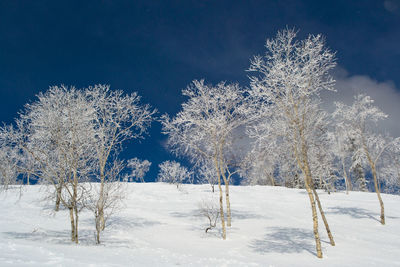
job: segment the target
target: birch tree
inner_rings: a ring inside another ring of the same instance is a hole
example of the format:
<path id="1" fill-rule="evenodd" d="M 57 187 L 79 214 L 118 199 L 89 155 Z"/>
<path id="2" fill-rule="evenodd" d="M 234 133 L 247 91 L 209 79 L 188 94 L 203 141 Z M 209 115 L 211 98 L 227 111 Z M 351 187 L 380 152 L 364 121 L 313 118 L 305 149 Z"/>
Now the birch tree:
<path id="1" fill-rule="evenodd" d="M 108 178 L 106 176 L 107 171 L 106 168 L 108 163 L 112 162 L 117 153 L 121 150 L 123 142 L 132 139 L 142 138 L 150 124 L 156 111 L 151 109 L 150 105 L 141 105 L 140 98 L 136 92 L 126 96 L 121 90 L 111 91 L 109 85 L 96 85 L 86 89 L 85 93 L 88 100 L 95 112 L 94 118 L 92 122 L 95 132 L 93 146 L 97 155 L 97 161 L 98 179 L 100 182 L 100 188 L 97 202 L 96 229 L 104 230 L 105 226 L 104 212 L 104 208 L 106 204 L 107 194 L 104 188 Z"/>
<path id="2" fill-rule="evenodd" d="M 18 174 L 19 174 L 18 170 L 18 166 L 20 161 L 20 157 L 18 149 L 10 144 L 8 141 L 8 137 L 7 126 L 3 127 L 5 128 L 0 129 L 0 163 L 1 161 L 0 168 L 0 188 L 7 190 L 9 186 L 17 183 Z"/>
<path id="3" fill-rule="evenodd" d="M 94 109 L 89 105 L 83 93 L 75 88 L 53 86 L 45 93 L 39 93 L 37 101 L 25 106 L 25 110 L 17 121 L 18 131 L 15 131 L 15 139 L 21 149 L 35 159 L 34 170 L 28 170 L 41 179 L 42 183 L 47 184 L 54 188 L 55 193 L 51 193 L 56 199 L 56 209 L 60 203 L 69 210 L 71 227 L 71 241 L 78 243 L 78 231 L 79 213 L 82 209 L 87 190 L 83 182 L 87 182 L 94 167 L 94 152 L 91 141 L 94 133 L 93 122 Z"/>
<path id="4" fill-rule="evenodd" d="M 167 115 L 162 116 L 163 133 L 168 135 L 168 144 L 172 151 L 178 155 L 188 156 L 191 161 L 198 164 L 205 161 L 212 162 L 214 166 L 220 195 L 220 215 L 222 227 L 222 237 L 226 240 L 226 230 L 223 203 L 223 198 L 222 179 L 225 185 L 225 196 L 227 208 L 227 215 L 228 227 L 231 223 L 231 217 L 229 195 L 229 183 L 227 173 L 226 174 L 228 161 L 225 157 L 227 148 L 231 145 L 233 130 L 247 123 L 246 110 L 244 107 L 246 104 L 245 92 L 236 84 L 227 84 L 222 82 L 214 86 L 205 84 L 203 80 L 199 81 L 195 80 L 181 93 L 189 98 L 186 102 L 182 104 L 182 110 L 172 119 Z"/>
<path id="5" fill-rule="evenodd" d="M 204 184 L 209 184 L 213 193 L 215 192 L 215 186 L 217 183 L 217 179 L 215 173 L 215 167 L 214 167 L 212 162 L 208 161 L 205 162 L 200 164 L 199 165 L 197 172 L 198 179 L 199 183 Z"/>
<path id="6" fill-rule="evenodd" d="M 101 189 L 104 197 L 103 202 L 104 204 L 103 209 L 104 227 L 106 227 L 109 218 L 111 218 L 122 206 L 122 202 L 126 196 L 126 183 L 121 182 L 122 172 L 126 165 L 121 161 L 116 159 L 114 161 L 108 162 L 105 171 L 105 176 L 108 179 L 104 182 L 102 188 L 97 181 L 90 183 L 90 189 L 85 197 L 84 203 L 84 207 L 90 210 L 94 214 L 95 220 L 95 225 L 96 233 L 95 240 L 97 244 L 101 244 L 101 234 L 104 229 L 98 222 L 100 221 L 99 216 L 100 216 L 97 204 Z"/>
<path id="7" fill-rule="evenodd" d="M 145 175 L 149 170 L 152 163 L 150 161 L 146 160 L 141 160 L 137 158 L 132 158 L 134 159 L 129 159 L 127 163 L 127 167 L 131 170 L 130 175 L 128 175 L 128 180 L 133 179 L 140 180 L 138 181 L 144 182 L 144 177 Z"/>
<path id="8" fill-rule="evenodd" d="M 164 182 L 176 185 L 177 189 L 184 181 L 191 181 L 190 176 L 191 178 L 192 174 L 186 167 L 180 165 L 180 163 L 175 161 L 165 161 L 160 164 L 159 165 L 159 171 L 157 180 L 160 182 Z"/>
<path id="9" fill-rule="evenodd" d="M 334 53 L 327 49 L 321 35 L 310 35 L 304 40 L 296 40 L 297 33 L 291 29 L 280 30 L 274 39 L 268 39 L 266 43 L 267 53 L 263 56 L 256 56 L 252 59 L 249 70 L 259 74 L 250 77 L 251 91 L 251 96 L 256 99 L 258 103 L 263 103 L 266 108 L 272 109 L 274 115 L 270 126 L 279 130 L 283 141 L 290 144 L 299 169 L 301 170 L 311 207 L 313 222 L 314 235 L 316 244 L 317 257 L 322 258 L 322 253 L 318 227 L 318 219 L 316 205 L 316 200 L 326 228 L 331 245 L 335 244 L 322 208 L 317 192 L 314 188 L 313 174 L 310 164 L 310 141 L 316 133 L 316 121 L 311 119 L 319 108 L 319 93 L 323 90 L 333 90 L 334 80 L 330 77 L 329 72 L 335 65 Z"/>
<path id="10" fill-rule="evenodd" d="M 374 102 L 368 95 L 360 94 L 355 97 L 353 104 L 349 106 L 339 102 L 336 103 L 336 110 L 334 114 L 335 118 L 347 129 L 347 134 L 353 137 L 354 146 L 355 148 L 353 152 L 353 165 L 352 167 L 368 165 L 372 175 L 375 190 L 380 206 L 381 211 L 380 216 L 380 221 L 383 226 L 385 224 L 384 205 L 380 192 L 380 182 L 378 176 L 378 169 L 381 157 L 387 152 L 389 147 L 397 147 L 399 142 L 400 138 L 393 139 L 393 138 L 379 134 L 377 131 L 376 123 L 388 117 L 386 114 L 377 107 L 373 105 Z"/>

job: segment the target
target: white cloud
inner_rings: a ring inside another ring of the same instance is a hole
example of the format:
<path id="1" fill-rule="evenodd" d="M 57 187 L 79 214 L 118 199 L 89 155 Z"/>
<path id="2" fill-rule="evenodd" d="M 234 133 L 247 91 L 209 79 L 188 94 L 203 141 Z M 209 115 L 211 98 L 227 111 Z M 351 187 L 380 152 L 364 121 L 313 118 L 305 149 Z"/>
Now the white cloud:
<path id="1" fill-rule="evenodd" d="M 333 107 L 333 101 L 341 101 L 348 105 L 352 104 L 355 95 L 361 93 L 371 96 L 371 98 L 375 100 L 375 105 L 379 107 L 384 112 L 389 115 L 388 119 L 381 123 L 379 125 L 381 132 L 388 132 L 395 137 L 400 136 L 400 91 L 392 81 L 379 82 L 365 75 L 359 75 L 349 76 L 345 70 L 339 68 L 336 74 L 336 93 L 332 92 L 327 92 L 322 95 L 327 110 L 332 111 Z"/>
<path id="2" fill-rule="evenodd" d="M 392 13 L 396 12 L 398 10 L 400 1 L 398 0 L 385 0 L 383 4 L 384 4 L 384 8 L 388 11 Z"/>

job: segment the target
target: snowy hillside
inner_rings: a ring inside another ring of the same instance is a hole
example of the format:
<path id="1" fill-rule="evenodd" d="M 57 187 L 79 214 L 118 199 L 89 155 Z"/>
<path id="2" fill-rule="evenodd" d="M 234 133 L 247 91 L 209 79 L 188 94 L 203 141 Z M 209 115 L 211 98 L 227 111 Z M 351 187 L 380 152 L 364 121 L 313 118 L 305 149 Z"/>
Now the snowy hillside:
<path id="1" fill-rule="evenodd" d="M 80 215 L 79 246 L 70 242 L 70 226 L 68 222 L 68 212 L 63 210 L 53 215 L 52 205 L 40 201 L 42 193 L 39 186 L 28 186 L 20 200 L 15 191 L 0 195 L 0 208 L 2 212 L 0 219 L 0 266 L 7 266 L 186 266 L 400 266 L 400 196 L 383 195 L 387 219 L 385 227 L 379 224 L 379 204 L 374 193 L 351 192 L 348 196 L 342 192 L 329 195 L 321 191 L 320 196 L 337 245 L 332 247 L 321 222 L 320 229 L 324 258 L 319 260 L 315 255 L 315 245 L 312 230 L 311 208 L 304 190 L 287 189 L 278 187 L 245 186 L 231 186 L 232 226 L 227 232 L 227 240 L 221 240 L 218 227 L 205 234 L 207 219 L 199 214 L 199 201 L 211 198 L 210 187 L 206 185 L 184 185 L 180 191 L 171 185 L 159 183 L 132 184 L 128 186 L 129 194 L 125 208 L 114 216 L 109 227 L 104 232 L 101 245 L 95 245 L 93 217 L 91 213 L 85 211 Z"/>

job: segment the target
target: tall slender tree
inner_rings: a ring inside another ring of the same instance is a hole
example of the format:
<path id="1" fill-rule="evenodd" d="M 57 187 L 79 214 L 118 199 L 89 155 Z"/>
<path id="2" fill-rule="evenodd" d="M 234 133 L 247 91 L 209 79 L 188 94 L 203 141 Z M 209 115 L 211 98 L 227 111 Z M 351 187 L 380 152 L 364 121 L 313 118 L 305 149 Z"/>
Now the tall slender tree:
<path id="1" fill-rule="evenodd" d="M 310 35 L 304 40 L 296 40 L 297 31 L 290 29 L 279 31 L 275 39 L 268 39 L 266 43 L 267 53 L 263 56 L 256 56 L 252 59 L 249 70 L 259 74 L 250 77 L 251 89 L 250 94 L 255 100 L 267 109 L 273 110 L 273 114 L 269 129 L 279 130 L 282 141 L 290 144 L 299 169 L 302 171 L 302 175 L 311 206 L 316 245 L 317 257 L 322 258 L 321 244 L 318 229 L 318 219 L 316 205 L 317 200 L 332 246 L 335 244 L 322 209 L 317 192 L 314 188 L 312 168 L 310 164 L 311 142 L 316 133 L 319 120 L 323 120 L 322 117 L 312 118 L 319 114 L 319 93 L 323 90 L 333 90 L 334 82 L 328 72 L 335 67 L 335 54 L 325 47 L 325 43 L 321 35 Z"/>
<path id="2" fill-rule="evenodd" d="M 220 196 L 219 200 L 220 204 L 220 215 L 222 227 L 222 237 L 226 240 L 226 232 L 224 211 L 223 204 L 223 197 L 222 180 L 225 185 L 225 197 L 227 209 L 227 217 L 228 227 L 231 223 L 231 216 L 229 194 L 229 174 L 227 171 L 229 161 L 226 157 L 227 150 L 232 144 L 232 132 L 239 127 L 245 125 L 248 119 L 245 106 L 247 101 L 244 90 L 237 84 L 227 84 L 222 82 L 214 86 L 205 84 L 203 80 L 199 81 L 195 80 L 192 84 L 182 91 L 182 94 L 190 98 L 186 102 L 182 104 L 182 110 L 172 119 L 167 115 L 162 116 L 163 133 L 168 135 L 168 144 L 172 151 L 178 155 L 188 156 L 191 161 L 200 165 L 203 162 L 212 162 L 214 166 L 217 179 Z"/>
<path id="3" fill-rule="evenodd" d="M 86 98 L 94 110 L 94 118 L 92 122 L 95 133 L 92 144 L 96 152 L 98 176 L 100 183 L 100 188 L 97 202 L 96 229 L 104 230 L 105 226 L 104 211 L 108 194 L 104 188 L 108 178 L 106 177 L 107 171 L 107 166 L 114 166 L 114 164 L 110 164 L 122 147 L 122 143 L 128 140 L 133 139 L 142 138 L 150 124 L 156 111 L 152 109 L 149 105 L 141 105 L 140 98 L 136 92 L 126 96 L 121 90 L 110 90 L 110 85 L 96 85 L 85 89 Z"/>
<path id="4" fill-rule="evenodd" d="M 372 176 L 375 190 L 381 208 L 380 221 L 383 226 L 385 223 L 384 204 L 380 192 L 380 182 L 378 176 L 378 164 L 381 163 L 380 160 L 389 147 L 397 147 L 399 142 L 400 138 L 395 139 L 378 133 L 376 128 L 376 123 L 388 117 L 386 114 L 377 107 L 373 105 L 374 101 L 368 96 L 364 94 L 355 95 L 355 99 L 351 107 L 339 102 L 336 103 L 336 110 L 334 114 L 335 118 L 347 129 L 347 135 L 352 137 L 352 141 L 354 145 L 352 168 L 360 168 L 365 165 L 369 166 Z M 364 172 L 362 169 L 359 171 Z"/>
<path id="5" fill-rule="evenodd" d="M 47 92 L 38 94 L 38 100 L 25 106 L 25 110 L 17 121 L 18 131 L 14 131 L 13 139 L 23 151 L 36 161 L 30 165 L 33 169 L 26 168 L 25 171 L 40 178 L 43 183 L 48 184 L 54 188 L 56 201 L 56 210 L 61 204 L 69 210 L 71 226 L 71 241 L 78 243 L 78 231 L 79 213 L 82 208 L 87 189 L 85 184 L 88 180 L 94 167 L 95 157 L 92 141 L 95 130 L 92 123 L 95 114 L 93 107 L 89 105 L 82 91 L 62 86 L 53 86 Z"/>

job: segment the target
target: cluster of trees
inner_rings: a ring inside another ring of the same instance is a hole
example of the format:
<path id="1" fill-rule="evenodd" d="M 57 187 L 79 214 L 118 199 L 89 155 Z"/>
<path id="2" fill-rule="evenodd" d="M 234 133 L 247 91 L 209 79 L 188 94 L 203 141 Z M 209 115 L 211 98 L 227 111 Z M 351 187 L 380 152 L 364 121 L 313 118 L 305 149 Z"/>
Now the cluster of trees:
<path id="1" fill-rule="evenodd" d="M 229 187 L 234 177 L 242 177 L 242 183 L 302 188 L 306 190 L 311 209 L 317 256 L 322 257 L 321 244 L 318 225 L 318 211 L 321 216 L 332 247 L 335 243 L 316 188 L 332 192 L 338 189 L 355 190 L 374 190 L 377 194 L 381 209 L 381 223 L 385 224 L 384 205 L 380 194 L 382 190 L 389 192 L 399 188 L 399 171 L 400 139 L 379 133 L 376 124 L 388 116 L 375 106 L 371 97 L 361 94 L 356 96 L 351 106 L 336 102 L 336 110 L 331 115 L 323 109 L 320 93 L 325 90 L 334 91 L 335 82 L 330 73 L 336 64 L 335 53 L 326 48 L 322 35 L 310 35 L 303 40 L 298 40 L 294 29 L 284 29 L 266 43 L 266 54 L 252 58 L 249 69 L 250 87 L 244 88 L 235 83 L 220 82 L 216 85 L 207 84 L 202 80 L 195 80 L 181 93 L 188 98 L 182 105 L 182 110 L 172 117 L 166 114 L 161 117 L 162 132 L 168 136 L 168 147 L 175 155 L 187 158 L 193 165 L 192 172 L 174 161 L 165 161 L 159 165 L 158 181 L 175 184 L 177 189 L 182 182 L 192 182 L 195 174 L 199 182 L 210 184 L 213 193 L 216 186 L 219 194 L 218 205 L 205 201 L 201 211 L 211 222 L 206 232 L 216 226 L 217 218 L 221 221 L 222 238 L 226 239 L 227 228 L 232 225 Z M 82 89 L 52 86 L 45 94 L 39 94 L 37 101 L 27 105 L 16 121 L 15 126 L 3 126 L 0 131 L 0 158 L 3 163 L 0 167 L 0 182 L 6 187 L 24 174 L 27 184 L 33 178 L 46 185 L 56 204 L 56 211 L 61 204 L 70 211 L 71 240 L 78 243 L 78 215 L 84 207 L 94 212 L 98 243 L 108 217 L 123 197 L 121 181 L 142 180 L 152 164 L 146 160 L 132 159 L 125 162 L 118 159 L 122 143 L 129 139 L 142 138 L 153 119 L 155 111 L 150 106 L 141 104 L 138 94 L 124 95 L 122 91 L 112 91 L 105 84 Z M 131 172 L 122 174 L 123 167 L 129 167 Z"/>
<path id="2" fill-rule="evenodd" d="M 123 187 L 119 182 L 122 178 L 122 170 L 126 164 L 117 157 L 125 140 L 141 138 L 152 121 L 155 111 L 148 105 L 140 105 L 140 97 L 135 93 L 126 96 L 122 91 L 112 91 L 107 85 L 98 85 L 80 90 L 63 86 L 53 86 L 46 92 L 38 95 L 38 100 L 31 104 L 27 104 L 17 119 L 14 126 L 5 126 L 0 129 L 0 149 L 1 157 L 9 161 L 1 166 L 1 179 L 4 186 L 15 183 L 18 177 L 24 174 L 29 182 L 32 178 L 38 182 L 46 185 L 50 198 L 54 199 L 56 212 L 62 206 L 69 210 L 71 227 L 71 241 L 78 243 L 78 230 L 79 214 L 82 209 L 88 209 L 93 211 L 97 235 L 95 240 L 100 244 L 100 233 L 105 229 L 107 219 L 118 206 L 123 195 Z M 146 169 L 147 165 L 136 159 L 128 161 L 129 167 L 137 171 L 139 180 Z"/>
<path id="3" fill-rule="evenodd" d="M 380 134 L 375 123 L 388 116 L 373 104 L 373 99 L 363 94 L 355 96 L 354 103 L 350 106 L 336 102 L 336 111 L 330 115 L 322 108 L 320 94 L 324 90 L 334 91 L 335 80 L 330 74 L 336 64 L 335 54 L 325 47 L 324 38 L 320 35 L 310 35 L 304 40 L 296 39 L 297 32 L 291 28 L 279 32 L 275 38 L 266 41 L 266 55 L 253 57 L 248 70 L 251 74 L 249 88 L 242 88 L 237 84 L 222 82 L 216 85 L 205 84 L 204 80 L 195 80 L 181 93 L 189 98 L 182 106 L 182 110 L 171 119 L 167 114 L 162 117 L 163 133 L 168 135 L 168 145 L 176 155 L 187 157 L 197 169 L 199 181 L 209 183 L 214 191 L 214 185 L 218 185 L 219 193 L 219 217 L 221 221 L 223 239 L 226 239 L 226 226 L 231 226 L 231 214 L 229 194 L 229 185 L 234 174 L 240 174 L 244 183 L 278 185 L 305 189 L 310 202 L 317 255 L 321 259 L 322 253 L 318 227 L 318 211 L 320 214 L 332 246 L 336 245 L 316 189 L 323 189 L 332 192 L 345 186 L 346 190 L 368 190 L 371 186 L 367 182 L 371 179 L 381 207 L 381 223 L 385 225 L 384 206 L 380 193 L 382 189 L 389 191 L 399 186 L 399 165 L 400 139 Z M 210 212 L 205 212 L 212 226 Z M 205 206 L 202 210 L 211 210 Z"/>

